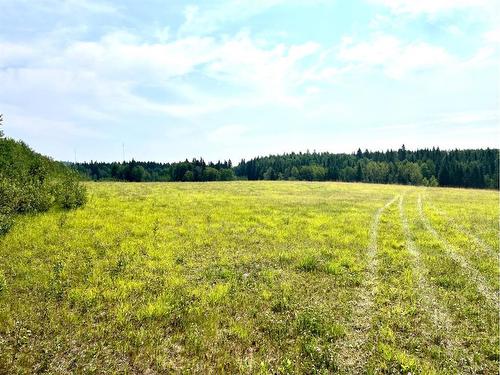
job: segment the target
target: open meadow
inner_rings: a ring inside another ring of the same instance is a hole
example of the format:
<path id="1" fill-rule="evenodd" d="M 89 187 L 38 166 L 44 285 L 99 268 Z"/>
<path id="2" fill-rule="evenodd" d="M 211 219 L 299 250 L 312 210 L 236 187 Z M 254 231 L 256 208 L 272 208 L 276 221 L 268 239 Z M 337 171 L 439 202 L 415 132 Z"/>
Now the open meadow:
<path id="1" fill-rule="evenodd" d="M 200 183 L 88 183 L 88 204 L 74 211 L 52 210 L 44 214 L 20 216 L 12 230 L 0 239 L 0 373 L 143 373 L 424 373 L 498 373 L 499 363 L 499 196 L 497 191 L 338 183 L 273 182 L 238 182 Z"/>

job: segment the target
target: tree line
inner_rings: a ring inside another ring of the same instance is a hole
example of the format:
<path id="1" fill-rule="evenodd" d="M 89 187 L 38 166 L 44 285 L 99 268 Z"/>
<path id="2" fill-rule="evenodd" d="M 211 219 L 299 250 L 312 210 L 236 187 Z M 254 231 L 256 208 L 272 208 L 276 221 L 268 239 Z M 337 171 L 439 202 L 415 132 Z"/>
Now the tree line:
<path id="1" fill-rule="evenodd" d="M 499 189 L 499 149 L 484 149 L 444 151 L 437 148 L 408 151 L 404 145 L 400 149 L 381 152 L 364 151 L 360 149 L 354 154 L 335 154 L 327 152 L 317 153 L 292 153 L 255 158 L 247 161 L 243 159 L 235 169 L 236 177 L 252 180 L 294 180 L 364 182 L 390 184 L 400 184 Z"/>
<path id="2" fill-rule="evenodd" d="M 186 160 L 182 162 L 172 163 L 144 162 L 136 161 L 133 159 L 129 162 L 124 162 L 120 163 L 116 162 L 109 163 L 92 161 L 88 163 L 69 163 L 82 177 L 96 181 L 105 180 L 140 182 L 158 181 L 163 182 L 171 181 L 176 182 L 181 181 L 185 182 L 204 181 L 230 181 L 236 179 L 235 174 L 233 169 L 231 160 L 214 163 L 211 162 L 207 163 L 202 159 L 194 159 L 191 161 Z"/>
<path id="3" fill-rule="evenodd" d="M 253 180 L 290 180 L 364 182 L 375 183 L 482 188 L 499 189 L 499 149 L 456 150 L 446 151 L 437 148 L 408 151 L 404 145 L 400 149 L 381 152 L 363 151 L 359 149 L 353 154 L 321 152 L 289 153 L 255 158 L 241 161 L 237 166 L 233 166 L 231 160 L 214 163 L 206 163 L 203 159 L 173 163 L 142 162 L 136 161 L 117 163 L 94 162 L 86 163 L 70 163 L 83 177 L 93 180 L 140 181 L 227 181 L 236 179 Z"/>

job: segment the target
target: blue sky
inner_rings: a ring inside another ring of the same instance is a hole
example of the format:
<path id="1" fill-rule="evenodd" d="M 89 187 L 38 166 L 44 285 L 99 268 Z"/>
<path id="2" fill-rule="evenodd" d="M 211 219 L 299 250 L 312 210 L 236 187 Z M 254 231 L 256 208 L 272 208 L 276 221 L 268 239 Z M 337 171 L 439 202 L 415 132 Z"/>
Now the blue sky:
<path id="1" fill-rule="evenodd" d="M 494 0 L 255 0 L 186 2 L 182 1 L 0 0 L 0 112 L 4 113 L 6 135 L 25 141 L 38 151 L 61 160 L 88 160 L 121 160 L 124 143 L 126 159 L 172 161 L 201 157 L 209 160 L 246 158 L 273 153 L 312 150 L 350 153 L 358 148 L 378 149 L 397 148 L 403 143 L 409 148 L 438 146 L 442 148 L 499 147 L 500 22 L 498 6 Z"/>

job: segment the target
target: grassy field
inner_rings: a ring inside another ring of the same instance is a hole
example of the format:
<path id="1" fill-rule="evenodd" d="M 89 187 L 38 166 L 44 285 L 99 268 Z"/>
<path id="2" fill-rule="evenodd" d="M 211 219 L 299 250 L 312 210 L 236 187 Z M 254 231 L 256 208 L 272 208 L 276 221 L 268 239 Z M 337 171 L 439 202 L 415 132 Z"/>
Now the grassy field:
<path id="1" fill-rule="evenodd" d="M 86 207 L 72 212 L 52 212 L 20 219 L 12 231 L 0 239 L 0 373 L 296 373 L 498 373 L 499 363 L 499 262 L 499 192 L 487 191 L 355 184 L 280 182 L 232 182 L 228 183 L 109 183 L 89 184 L 89 201 Z"/>

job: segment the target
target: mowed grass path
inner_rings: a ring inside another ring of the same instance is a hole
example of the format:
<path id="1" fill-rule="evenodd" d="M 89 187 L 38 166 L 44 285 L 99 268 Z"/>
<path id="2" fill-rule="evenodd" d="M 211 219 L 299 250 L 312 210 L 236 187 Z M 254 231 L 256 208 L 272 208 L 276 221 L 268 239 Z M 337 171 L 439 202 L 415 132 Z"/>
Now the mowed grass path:
<path id="1" fill-rule="evenodd" d="M 55 212 L 20 218 L 14 229 L 0 240 L 0 373 L 382 373 L 497 373 L 499 365 L 499 281 L 498 246 L 499 192 L 357 184 L 282 182 L 232 182 L 228 183 L 89 183 L 90 198 L 86 208 L 67 213 Z"/>

